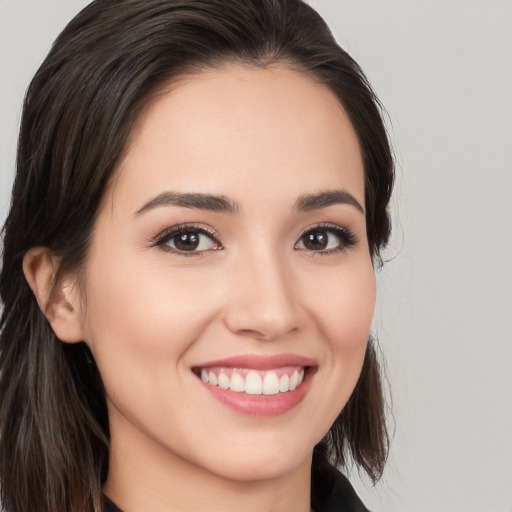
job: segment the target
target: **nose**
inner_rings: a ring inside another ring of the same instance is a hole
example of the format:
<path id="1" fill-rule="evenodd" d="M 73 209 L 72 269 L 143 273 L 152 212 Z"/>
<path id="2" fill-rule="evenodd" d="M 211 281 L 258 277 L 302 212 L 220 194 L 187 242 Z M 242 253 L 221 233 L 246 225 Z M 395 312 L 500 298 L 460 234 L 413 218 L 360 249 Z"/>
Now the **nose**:
<path id="1" fill-rule="evenodd" d="M 279 339 L 299 329 L 301 319 L 299 301 L 290 270 L 286 268 L 285 262 L 281 261 L 275 254 L 252 255 L 251 260 L 245 259 L 238 264 L 231 275 L 230 297 L 225 314 L 225 323 L 228 329 L 236 334 L 270 341 Z"/>

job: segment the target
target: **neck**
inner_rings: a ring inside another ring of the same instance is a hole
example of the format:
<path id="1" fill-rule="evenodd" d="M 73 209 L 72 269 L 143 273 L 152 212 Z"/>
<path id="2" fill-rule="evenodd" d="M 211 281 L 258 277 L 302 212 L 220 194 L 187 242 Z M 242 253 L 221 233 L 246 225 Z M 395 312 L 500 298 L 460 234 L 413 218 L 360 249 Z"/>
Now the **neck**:
<path id="1" fill-rule="evenodd" d="M 193 510 L 199 512 L 262 512 L 310 512 L 311 456 L 284 474 L 271 475 L 257 480 L 238 480 L 220 475 L 166 450 L 150 439 L 133 430 L 131 434 L 138 439 L 127 439 L 125 430 L 122 442 L 113 435 L 112 439 L 109 474 L 104 487 L 105 494 L 125 512 L 141 512 L 147 510 L 154 512 L 183 512 Z"/>

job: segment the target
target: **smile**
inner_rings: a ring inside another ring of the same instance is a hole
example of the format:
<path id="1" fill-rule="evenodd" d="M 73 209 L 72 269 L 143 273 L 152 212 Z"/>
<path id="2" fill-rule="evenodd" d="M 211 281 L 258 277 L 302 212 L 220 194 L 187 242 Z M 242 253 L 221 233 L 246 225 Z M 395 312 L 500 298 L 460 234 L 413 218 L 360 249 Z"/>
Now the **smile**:
<path id="1" fill-rule="evenodd" d="M 282 354 L 273 356 L 246 355 L 233 357 L 201 364 L 191 369 L 209 395 L 225 406 L 238 413 L 256 416 L 277 416 L 290 411 L 300 404 L 307 394 L 318 367 L 316 360 L 292 354 Z"/>
<path id="2" fill-rule="evenodd" d="M 244 368 L 238 368 L 229 369 L 218 367 L 202 368 L 200 371 L 200 376 L 203 382 L 221 388 L 219 389 L 230 390 L 239 393 L 245 393 L 251 395 L 274 395 L 295 390 L 302 383 L 305 374 L 306 368 L 298 366 L 289 366 L 271 370 L 264 371 Z"/>

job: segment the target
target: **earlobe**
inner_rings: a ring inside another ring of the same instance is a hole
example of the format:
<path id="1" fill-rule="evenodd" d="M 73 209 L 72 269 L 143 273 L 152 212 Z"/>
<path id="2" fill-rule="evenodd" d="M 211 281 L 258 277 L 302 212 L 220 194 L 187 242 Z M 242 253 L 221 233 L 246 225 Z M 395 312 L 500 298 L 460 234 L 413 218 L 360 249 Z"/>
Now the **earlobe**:
<path id="1" fill-rule="evenodd" d="M 60 258 L 55 255 L 47 247 L 32 247 L 25 255 L 23 261 L 23 271 L 26 279 L 36 299 L 41 310 L 48 320 L 57 337 L 64 342 L 75 343 L 84 340 L 79 296 L 75 281 L 71 278 L 63 278 L 56 282 L 55 281 L 60 262 Z"/>

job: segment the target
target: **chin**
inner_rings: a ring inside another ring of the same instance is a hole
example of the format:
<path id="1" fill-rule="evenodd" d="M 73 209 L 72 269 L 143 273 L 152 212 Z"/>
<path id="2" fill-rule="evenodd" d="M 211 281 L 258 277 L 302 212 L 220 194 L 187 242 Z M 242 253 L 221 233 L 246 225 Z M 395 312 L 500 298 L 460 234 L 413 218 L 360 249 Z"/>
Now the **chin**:
<path id="1" fill-rule="evenodd" d="M 203 467 L 209 467 L 210 471 L 224 478 L 235 481 L 242 482 L 258 481 L 282 478 L 297 471 L 310 468 L 313 449 L 316 443 L 295 440 L 291 439 L 283 440 L 281 436 L 275 436 L 274 442 L 267 438 L 263 440 L 255 435 L 252 441 L 233 443 L 221 458 L 217 453 L 217 449 L 213 454 L 210 450 L 208 456 L 211 462 L 203 461 Z"/>

